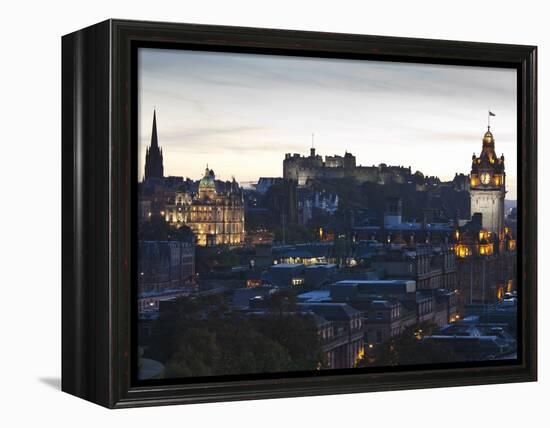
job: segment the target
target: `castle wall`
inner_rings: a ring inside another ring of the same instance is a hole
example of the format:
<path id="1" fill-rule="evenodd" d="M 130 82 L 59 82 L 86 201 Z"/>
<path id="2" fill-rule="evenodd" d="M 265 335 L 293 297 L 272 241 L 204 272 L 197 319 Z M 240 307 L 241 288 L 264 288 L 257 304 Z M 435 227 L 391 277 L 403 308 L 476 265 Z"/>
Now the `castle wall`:
<path id="1" fill-rule="evenodd" d="M 324 162 L 322 156 L 316 155 L 306 157 L 298 154 L 286 154 L 283 164 L 283 178 L 297 181 L 299 186 L 305 186 L 308 179 L 339 179 L 347 177 L 353 177 L 360 183 L 370 182 L 383 184 L 386 183 L 405 183 L 411 174 L 411 169 L 399 166 L 387 166 L 384 164 L 377 166 L 357 166 L 355 157 L 350 153 L 346 153 L 345 156 L 333 155 L 335 156 L 326 156 Z"/>

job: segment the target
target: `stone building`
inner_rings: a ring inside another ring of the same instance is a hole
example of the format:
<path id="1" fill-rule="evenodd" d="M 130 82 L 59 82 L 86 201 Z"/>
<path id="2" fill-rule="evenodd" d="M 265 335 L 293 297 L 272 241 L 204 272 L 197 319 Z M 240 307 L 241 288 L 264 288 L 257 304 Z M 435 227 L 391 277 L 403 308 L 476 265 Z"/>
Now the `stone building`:
<path id="1" fill-rule="evenodd" d="M 179 228 L 185 225 L 193 231 L 197 245 L 203 246 L 224 245 L 242 245 L 245 239 L 244 216 L 244 202 L 242 190 L 233 178 L 232 182 L 218 184 L 215 177 L 214 171 L 207 167 L 203 177 L 198 184 L 198 191 L 194 194 L 188 190 L 175 192 L 174 203 L 166 205 L 165 214 L 165 219 L 173 227 Z"/>
<path id="2" fill-rule="evenodd" d="M 390 338 L 401 334 L 407 328 L 423 322 L 431 322 L 441 327 L 458 320 L 458 302 L 456 292 L 442 289 L 434 290 L 417 290 L 414 280 L 345 280 L 332 283 L 329 290 L 321 290 L 300 294 L 297 299 L 305 306 L 314 304 L 316 308 L 328 307 L 337 303 L 344 304 L 353 308 L 362 314 L 362 328 L 364 336 L 364 351 L 365 355 L 371 355 L 379 344 L 387 342 Z M 318 310 L 314 313 L 320 314 Z"/>
<path id="3" fill-rule="evenodd" d="M 441 209 L 425 208 L 422 211 L 422 222 L 415 219 L 406 221 L 403 217 L 403 203 L 401 197 L 387 197 L 382 221 L 372 221 L 369 219 L 363 224 L 354 225 L 352 231 L 357 240 L 369 240 L 405 246 L 414 247 L 418 244 L 441 245 L 448 245 L 452 233 L 454 229 L 451 219 L 447 218 Z"/>
<path id="4" fill-rule="evenodd" d="M 191 242 L 177 241 L 138 241 L 138 302 L 140 311 L 145 310 L 158 309 L 159 301 L 172 299 L 195 288 L 194 278 L 195 274 L 195 248 Z"/>
<path id="5" fill-rule="evenodd" d="M 489 127 L 482 140 L 482 150 L 479 156 L 473 155 L 470 179 L 471 220 L 455 230 L 454 237 L 458 271 L 458 287 L 463 303 L 491 303 L 502 298 L 504 294 L 515 290 L 517 258 L 515 238 L 511 229 L 505 226 L 504 203 L 506 191 L 504 165 L 504 154 L 498 159 L 495 152 L 495 141 Z"/>
<path id="6" fill-rule="evenodd" d="M 191 242 L 177 241 L 138 241 L 138 292 L 159 291 L 181 287 L 193 282 L 195 270 L 195 254 L 194 247 Z"/>
<path id="7" fill-rule="evenodd" d="M 502 298 L 505 293 L 514 291 L 516 286 L 517 259 L 516 248 L 516 242 L 510 229 L 505 226 L 499 237 L 483 228 L 481 213 L 476 213 L 470 222 L 457 229 L 455 236 L 457 240 L 455 247 L 457 258 L 457 285 L 464 304 L 479 303 L 490 303 Z"/>
<path id="8" fill-rule="evenodd" d="M 412 248 L 403 247 L 401 248 L 386 248 L 372 257 L 371 266 L 374 269 L 382 269 L 387 277 L 399 279 L 410 279 L 415 281 L 418 290 L 430 290 L 441 289 L 454 290 L 456 287 L 456 258 L 453 247 L 449 245 L 432 246 L 430 245 L 417 245 Z"/>
<path id="9" fill-rule="evenodd" d="M 329 368 L 354 368 L 359 360 L 363 357 L 365 351 L 364 346 L 364 337 L 362 321 L 363 317 L 362 312 L 344 303 L 300 303 L 298 306 L 302 312 L 310 312 L 320 317 L 315 320 L 318 327 L 318 332 L 320 336 L 322 348 L 326 355 Z"/>

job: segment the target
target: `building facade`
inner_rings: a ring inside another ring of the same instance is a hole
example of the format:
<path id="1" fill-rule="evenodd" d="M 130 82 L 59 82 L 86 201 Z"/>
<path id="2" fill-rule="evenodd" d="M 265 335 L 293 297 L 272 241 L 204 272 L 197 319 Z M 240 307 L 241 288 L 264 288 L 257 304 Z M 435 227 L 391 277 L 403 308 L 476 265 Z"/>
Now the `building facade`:
<path id="1" fill-rule="evenodd" d="M 191 242 L 177 241 L 138 241 L 138 268 L 139 272 L 138 281 L 138 293 L 154 291 L 162 291 L 168 289 L 174 289 L 188 285 L 194 281 L 195 265 L 195 254 L 194 247 Z"/>
<path id="2" fill-rule="evenodd" d="M 187 226 L 194 232 L 196 244 L 201 246 L 228 245 L 241 245 L 245 243 L 244 210 L 244 202 L 242 190 L 234 179 L 229 183 L 224 183 L 223 188 L 218 190 L 214 171 L 207 167 L 203 177 L 198 184 L 198 191 L 194 194 L 189 191 L 179 191 L 175 193 L 175 199 L 173 204 L 166 205 L 165 218 L 170 225 L 177 228 Z"/>
<path id="3" fill-rule="evenodd" d="M 476 213 L 468 223 L 458 229 L 456 233 L 457 242 L 455 246 L 455 250 L 457 257 L 457 281 L 463 304 L 482 303 L 490 303 L 502 298 L 505 293 L 514 291 L 516 286 L 517 259 L 516 254 L 516 242 L 509 227 L 505 227 L 499 236 L 489 233 L 482 225 L 481 213 Z"/>
<path id="4" fill-rule="evenodd" d="M 326 355 L 328 367 L 333 369 L 342 368 L 354 368 L 364 355 L 365 351 L 364 346 L 364 337 L 362 321 L 363 317 L 363 313 L 344 303 L 305 303 L 298 305 L 302 312 L 310 312 L 320 317 L 316 321 L 323 351 Z"/>
<path id="5" fill-rule="evenodd" d="M 191 242 L 177 241 L 138 241 L 138 305 L 140 311 L 158 310 L 159 302 L 165 300 L 171 300 L 187 293 L 195 288 L 195 248 Z"/>
<path id="6" fill-rule="evenodd" d="M 454 290 L 456 287 L 456 256 L 452 245 L 442 245 L 437 246 L 425 245 L 417 245 L 413 248 L 404 247 L 400 248 L 385 249 L 383 252 L 376 254 L 372 257 L 371 266 L 374 269 L 382 269 L 388 278 L 403 279 L 411 279 L 415 281 L 418 290 L 434 290 L 439 289 Z"/>

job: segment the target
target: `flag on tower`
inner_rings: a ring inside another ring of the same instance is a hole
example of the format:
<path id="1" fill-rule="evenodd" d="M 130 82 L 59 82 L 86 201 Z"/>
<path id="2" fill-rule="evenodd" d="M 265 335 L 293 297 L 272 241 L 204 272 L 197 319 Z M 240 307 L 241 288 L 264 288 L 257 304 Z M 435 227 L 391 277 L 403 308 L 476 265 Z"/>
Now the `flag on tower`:
<path id="1" fill-rule="evenodd" d="M 489 116 L 496 116 L 494 113 L 489 110 Z"/>

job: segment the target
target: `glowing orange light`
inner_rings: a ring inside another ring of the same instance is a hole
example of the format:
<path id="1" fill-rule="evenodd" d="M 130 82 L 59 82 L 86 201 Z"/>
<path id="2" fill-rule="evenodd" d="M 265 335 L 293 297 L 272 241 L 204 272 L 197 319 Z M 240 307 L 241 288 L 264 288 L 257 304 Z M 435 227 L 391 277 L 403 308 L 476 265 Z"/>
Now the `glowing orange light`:
<path id="1" fill-rule="evenodd" d="M 471 249 L 468 247 L 464 245 L 457 245 L 455 248 L 455 252 L 458 257 L 463 258 L 467 257 L 472 255 Z"/>

